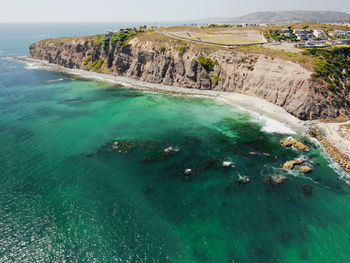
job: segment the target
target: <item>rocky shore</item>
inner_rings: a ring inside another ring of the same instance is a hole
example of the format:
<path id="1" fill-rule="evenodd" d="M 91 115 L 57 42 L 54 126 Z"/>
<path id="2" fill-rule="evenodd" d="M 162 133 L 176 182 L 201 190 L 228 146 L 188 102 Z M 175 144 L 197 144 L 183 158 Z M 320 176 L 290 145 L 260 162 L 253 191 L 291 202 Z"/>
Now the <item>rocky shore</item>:
<path id="1" fill-rule="evenodd" d="M 333 160 L 337 162 L 349 175 L 350 173 L 350 141 L 346 138 L 339 138 L 339 131 L 338 127 L 343 124 L 341 123 L 331 124 L 331 126 L 336 127 L 331 130 L 327 129 L 330 124 L 320 122 L 316 124 L 311 125 L 309 132 L 310 136 L 318 140 L 325 149 L 329 154 Z"/>

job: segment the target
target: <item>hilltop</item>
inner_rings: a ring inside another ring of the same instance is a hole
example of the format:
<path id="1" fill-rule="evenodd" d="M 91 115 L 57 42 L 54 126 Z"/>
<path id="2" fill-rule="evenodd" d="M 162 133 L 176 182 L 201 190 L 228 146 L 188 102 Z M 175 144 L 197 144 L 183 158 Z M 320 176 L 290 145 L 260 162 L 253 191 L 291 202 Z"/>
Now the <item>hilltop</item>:
<path id="1" fill-rule="evenodd" d="M 309 11 L 298 10 L 294 11 L 275 11 L 257 12 L 251 13 L 238 17 L 224 17 L 208 18 L 200 19 L 195 22 L 200 23 L 255 23 L 278 24 L 287 23 L 310 22 L 328 23 L 339 22 L 343 22 L 350 21 L 350 14 L 344 12 L 334 11 Z"/>

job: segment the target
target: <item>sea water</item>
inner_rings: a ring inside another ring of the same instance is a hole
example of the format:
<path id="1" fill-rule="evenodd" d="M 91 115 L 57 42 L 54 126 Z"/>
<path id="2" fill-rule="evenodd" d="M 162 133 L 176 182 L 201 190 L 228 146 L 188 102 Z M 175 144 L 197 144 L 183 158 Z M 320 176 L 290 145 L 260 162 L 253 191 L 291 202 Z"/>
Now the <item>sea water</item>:
<path id="1" fill-rule="evenodd" d="M 239 109 L 208 98 L 173 96 L 130 89 L 116 84 L 84 79 L 51 71 L 12 59 L 16 55 L 25 55 L 30 42 L 47 36 L 46 25 L 12 25 L 12 31 L 1 24 L 0 61 L 0 262 L 237 262 L 294 262 L 350 262 L 350 188 L 316 142 L 297 136 L 312 148 L 310 152 L 282 148 L 278 141 L 289 135 L 276 133 L 255 120 L 254 116 Z M 295 171 L 287 173 L 279 168 L 287 160 L 309 157 L 315 171 L 304 175 Z M 282 185 L 267 185 L 264 178 L 283 174 L 289 180 Z M 82 23 L 71 35 L 93 33 Z M 249 184 L 237 183 L 240 176 L 249 176 Z M 63 33 L 70 30 L 64 25 L 54 25 Z M 231 167 L 223 168 L 222 161 L 232 162 Z M 184 176 L 185 169 L 192 169 L 193 173 Z M 311 187 L 312 192 L 305 192 L 305 185 Z M 179 151 L 163 151 L 170 147 Z M 20 38 L 19 32 L 27 32 Z"/>

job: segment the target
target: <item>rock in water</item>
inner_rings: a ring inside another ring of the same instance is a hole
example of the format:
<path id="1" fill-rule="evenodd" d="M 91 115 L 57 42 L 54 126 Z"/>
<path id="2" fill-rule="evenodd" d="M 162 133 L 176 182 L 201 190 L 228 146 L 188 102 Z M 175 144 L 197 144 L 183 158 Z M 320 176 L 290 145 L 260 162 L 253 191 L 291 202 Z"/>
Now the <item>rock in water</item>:
<path id="1" fill-rule="evenodd" d="M 264 183 L 270 186 L 276 186 L 277 184 L 281 184 L 285 182 L 286 180 L 287 182 L 287 177 L 280 175 L 275 175 L 277 176 L 268 177 L 264 178 Z"/>
<path id="2" fill-rule="evenodd" d="M 250 178 L 246 176 L 239 176 L 238 182 L 241 183 L 245 183 L 246 184 L 250 182 Z"/>
<path id="3" fill-rule="evenodd" d="M 186 169 L 184 172 L 185 175 L 189 175 L 193 173 L 193 170 L 191 169 Z"/>
<path id="4" fill-rule="evenodd" d="M 165 151 L 162 152 L 167 153 L 173 153 L 178 152 L 181 150 L 177 147 L 174 148 L 172 147 L 171 146 L 169 147 L 163 150 Z"/>
<path id="5" fill-rule="evenodd" d="M 297 170 L 301 173 L 308 173 L 312 171 L 313 170 L 312 167 L 311 167 L 307 165 L 301 167 Z"/>
<path id="6" fill-rule="evenodd" d="M 284 183 L 287 179 L 286 177 L 281 175 L 276 175 L 278 176 L 274 176 L 272 177 L 273 181 L 277 184 L 281 184 Z"/>
<path id="7" fill-rule="evenodd" d="M 310 149 L 309 147 L 300 142 L 299 142 L 292 137 L 289 137 L 284 140 L 281 140 L 280 143 L 285 147 L 290 147 L 294 146 L 296 149 L 304 151 L 309 151 Z"/>
<path id="8" fill-rule="evenodd" d="M 296 160 L 288 161 L 283 164 L 283 168 L 286 169 L 291 170 L 293 169 L 295 165 L 299 165 L 304 163 L 308 161 L 310 159 L 298 159 L 300 160 Z"/>
<path id="9" fill-rule="evenodd" d="M 223 163 L 222 161 L 222 167 L 227 168 L 232 166 L 232 162 L 228 161 L 224 161 Z"/>

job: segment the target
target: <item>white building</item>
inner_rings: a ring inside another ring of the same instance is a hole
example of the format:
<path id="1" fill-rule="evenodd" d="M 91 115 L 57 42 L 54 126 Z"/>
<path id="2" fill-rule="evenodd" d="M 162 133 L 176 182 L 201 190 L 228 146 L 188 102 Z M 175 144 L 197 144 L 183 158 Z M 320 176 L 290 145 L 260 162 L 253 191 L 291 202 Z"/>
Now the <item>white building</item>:
<path id="1" fill-rule="evenodd" d="M 343 37 L 347 36 L 347 32 L 342 30 L 336 30 L 335 32 L 335 36 L 339 37 Z"/>
<path id="2" fill-rule="evenodd" d="M 326 33 L 322 30 L 315 30 L 314 29 L 313 34 L 315 37 L 316 38 L 324 40 L 327 39 Z"/>

